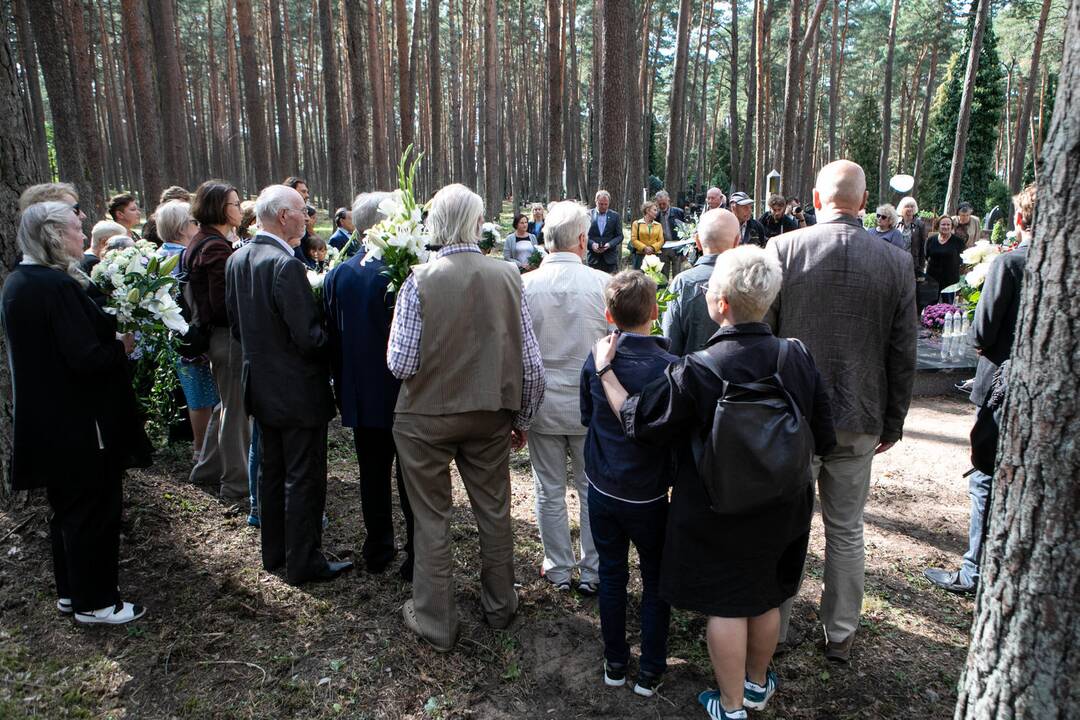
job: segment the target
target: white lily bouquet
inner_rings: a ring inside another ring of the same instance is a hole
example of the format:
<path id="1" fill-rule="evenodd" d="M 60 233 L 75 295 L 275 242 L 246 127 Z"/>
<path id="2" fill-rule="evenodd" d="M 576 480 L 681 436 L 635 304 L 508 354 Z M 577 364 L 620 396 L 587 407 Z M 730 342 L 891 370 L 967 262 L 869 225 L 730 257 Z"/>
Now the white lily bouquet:
<path id="1" fill-rule="evenodd" d="M 482 252 L 485 254 L 489 253 L 494 247 L 499 238 L 501 230 L 498 224 L 491 222 L 484 222 L 481 227 L 481 238 L 478 244 Z"/>
<path id="2" fill-rule="evenodd" d="M 157 254 L 157 248 L 149 241 L 139 240 L 134 246 L 108 251 L 92 271 L 91 280 L 107 297 L 105 312 L 117 318 L 118 331 L 135 333 L 137 345 L 133 354 L 132 383 L 141 407 L 146 414 L 147 430 L 151 437 L 163 439 L 178 413 L 173 394 L 178 383 L 175 366 L 179 359 L 176 347 L 189 329 L 176 300 L 177 280 L 172 274 L 180 259 L 179 255 L 163 258 Z"/>
<path id="3" fill-rule="evenodd" d="M 653 324 L 651 335 L 663 335 L 660 321 L 670 302 L 674 300 L 675 296 L 668 288 L 669 282 L 663 271 L 663 262 L 656 254 L 646 255 L 642 258 L 641 271 L 657 284 L 656 298 L 658 307 L 658 318 Z"/>
<path id="4" fill-rule="evenodd" d="M 992 240 L 979 240 L 971 247 L 964 250 L 961 254 L 961 263 L 969 269 L 961 277 L 959 282 L 942 289 L 941 293 L 956 293 L 964 303 L 966 314 L 972 315 L 981 294 L 981 290 L 991 265 L 998 256 L 1013 250 L 1016 246 L 1015 233 L 1008 233 L 1000 243 Z"/>
<path id="5" fill-rule="evenodd" d="M 171 274 L 179 260 L 179 254 L 163 259 L 156 255 L 157 248 L 149 241 L 139 240 L 134 246 L 109 251 L 92 270 L 91 279 L 108 298 L 104 312 L 116 316 L 120 332 L 139 332 L 143 335 L 183 336 L 189 329 L 174 296 L 178 282 Z"/>
<path id="6" fill-rule="evenodd" d="M 381 272 L 390 279 L 387 292 L 392 298 L 411 272 L 413 266 L 427 261 L 429 253 L 427 246 L 428 235 L 422 223 L 423 212 L 414 195 L 415 171 L 423 153 L 418 154 L 411 164 L 406 165 L 413 146 L 408 146 L 397 167 L 399 188 L 380 203 L 378 209 L 385 219 L 368 229 L 363 237 L 366 249 L 365 264 L 372 259 L 382 260 L 385 266 Z"/>
<path id="7" fill-rule="evenodd" d="M 307 270 L 307 277 L 317 301 L 321 298 L 323 284 L 327 274 L 335 267 L 346 259 L 347 259 L 342 251 L 330 245 L 326 247 L 327 255 L 325 260 L 317 264 L 315 268 Z"/>

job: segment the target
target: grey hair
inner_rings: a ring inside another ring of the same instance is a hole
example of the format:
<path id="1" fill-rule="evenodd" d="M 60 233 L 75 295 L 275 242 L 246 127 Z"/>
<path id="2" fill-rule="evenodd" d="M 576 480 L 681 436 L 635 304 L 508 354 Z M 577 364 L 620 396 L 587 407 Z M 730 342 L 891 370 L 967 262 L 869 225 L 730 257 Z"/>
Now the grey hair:
<path id="1" fill-rule="evenodd" d="M 444 187 L 435 194 L 431 202 L 427 222 L 432 234 L 432 245 L 448 245 L 458 243 L 476 244 L 479 240 L 480 228 L 484 212 L 484 204 L 480 196 L 462 184 L 452 184 Z"/>
<path id="2" fill-rule="evenodd" d="M 757 322 L 762 319 L 779 293 L 782 281 L 782 270 L 779 259 L 755 245 L 741 245 L 719 255 L 716 264 L 709 281 L 709 292 L 716 296 L 724 298 L 730 306 L 733 319 L 737 322 Z"/>
<path id="3" fill-rule="evenodd" d="M 352 219 L 357 233 L 362 238 L 366 230 L 378 223 L 382 218 L 378 210 L 379 204 L 385 199 L 391 196 L 392 193 L 381 191 L 361 193 L 355 196 L 351 207 Z"/>
<path id="4" fill-rule="evenodd" d="M 658 201 L 662 198 L 666 198 L 666 199 L 670 200 L 670 194 L 665 190 L 660 190 L 654 194 L 654 200 Z"/>
<path id="5" fill-rule="evenodd" d="M 73 277 L 83 286 L 88 285 L 88 277 L 78 269 L 78 261 L 69 255 L 63 237 L 63 230 L 74 216 L 71 204 L 55 201 L 48 201 L 32 204 L 22 211 L 16 237 L 18 247 L 26 258 L 36 263 L 65 273 Z"/>
<path id="6" fill-rule="evenodd" d="M 548 213 L 543 229 L 544 233 L 544 245 L 549 252 L 553 252 L 571 250 L 576 246 L 581 235 L 588 232 L 590 221 L 588 211 L 581 205 L 574 201 L 559 201 L 551 204 Z"/>
<path id="7" fill-rule="evenodd" d="M 276 225 L 278 221 L 277 217 L 280 212 L 291 207 L 289 202 L 292 198 L 292 193 L 300 194 L 295 190 L 286 185 L 269 185 L 262 189 L 255 202 L 255 214 L 262 228 L 268 223 Z"/>
<path id="8" fill-rule="evenodd" d="M 912 196 L 907 196 L 902 198 L 897 205 L 897 211 L 900 212 L 907 206 L 912 206 L 916 215 L 919 211 L 917 201 Z"/>
<path id="9" fill-rule="evenodd" d="M 72 183 L 43 183 L 30 186 L 21 193 L 19 200 L 19 208 L 21 212 L 34 204 L 48 202 L 65 202 L 68 197 L 77 203 L 79 198 L 78 192 Z"/>
<path id="10" fill-rule="evenodd" d="M 155 211 L 158 234 L 161 239 L 166 242 L 174 241 L 180 234 L 192 217 L 190 209 L 190 203 L 180 200 L 170 200 L 159 206 Z"/>
<path id="11" fill-rule="evenodd" d="M 116 222 L 111 220 L 101 220 L 93 226 L 91 234 L 91 247 L 104 247 L 108 240 L 114 236 L 126 234 L 126 230 L 123 226 Z"/>
<path id="12" fill-rule="evenodd" d="M 890 219 L 893 226 L 895 226 L 898 218 L 896 208 L 890 204 L 884 204 L 877 207 L 875 213 L 878 218 L 882 217 L 886 217 Z"/>
<path id="13" fill-rule="evenodd" d="M 606 197 L 610 203 L 611 196 L 609 192 L 605 190 L 600 190 L 594 195 L 594 200 L 598 200 L 602 197 Z"/>
<path id="14" fill-rule="evenodd" d="M 125 234 L 119 234 L 109 238 L 106 244 L 106 250 L 111 250 L 122 249 L 134 246 L 134 242 L 131 237 Z"/>

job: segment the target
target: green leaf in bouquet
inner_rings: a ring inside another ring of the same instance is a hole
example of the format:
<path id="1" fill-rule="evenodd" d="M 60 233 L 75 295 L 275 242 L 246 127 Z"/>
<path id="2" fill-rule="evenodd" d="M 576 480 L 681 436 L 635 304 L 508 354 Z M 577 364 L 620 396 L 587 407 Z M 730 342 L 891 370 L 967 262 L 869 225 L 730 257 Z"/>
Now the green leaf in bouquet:
<path id="1" fill-rule="evenodd" d="M 167 258 L 162 262 L 160 263 L 159 270 L 159 274 L 164 275 L 170 275 L 178 265 L 180 258 L 180 254 L 174 254 Z"/>
<path id="2" fill-rule="evenodd" d="M 958 282 L 940 290 L 941 293 L 953 293 L 958 292 L 962 289 L 962 284 Z"/>
<path id="3" fill-rule="evenodd" d="M 154 275 L 158 273 L 160 262 L 159 256 L 155 255 L 149 259 L 146 269 L 147 275 Z"/>

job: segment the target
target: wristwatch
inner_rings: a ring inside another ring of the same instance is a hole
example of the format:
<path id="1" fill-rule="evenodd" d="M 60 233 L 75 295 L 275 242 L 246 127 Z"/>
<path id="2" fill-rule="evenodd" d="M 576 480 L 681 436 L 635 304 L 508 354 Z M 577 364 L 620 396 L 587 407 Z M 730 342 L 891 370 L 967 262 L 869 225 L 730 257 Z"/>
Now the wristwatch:
<path id="1" fill-rule="evenodd" d="M 609 363 L 602 368 L 596 371 L 596 377 L 601 378 L 606 373 L 612 369 L 612 365 L 613 364 Z"/>

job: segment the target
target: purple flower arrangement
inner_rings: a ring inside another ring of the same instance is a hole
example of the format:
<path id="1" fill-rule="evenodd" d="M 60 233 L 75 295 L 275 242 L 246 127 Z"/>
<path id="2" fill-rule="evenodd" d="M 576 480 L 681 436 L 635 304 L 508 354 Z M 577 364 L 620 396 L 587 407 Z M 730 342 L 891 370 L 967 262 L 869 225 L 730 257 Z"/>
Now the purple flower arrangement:
<path id="1" fill-rule="evenodd" d="M 942 329 L 944 326 L 946 315 L 951 312 L 955 312 L 959 309 L 952 304 L 942 303 L 926 306 L 923 311 L 921 317 L 921 322 L 924 327 L 935 329 Z"/>

